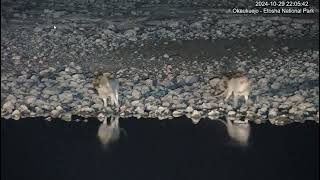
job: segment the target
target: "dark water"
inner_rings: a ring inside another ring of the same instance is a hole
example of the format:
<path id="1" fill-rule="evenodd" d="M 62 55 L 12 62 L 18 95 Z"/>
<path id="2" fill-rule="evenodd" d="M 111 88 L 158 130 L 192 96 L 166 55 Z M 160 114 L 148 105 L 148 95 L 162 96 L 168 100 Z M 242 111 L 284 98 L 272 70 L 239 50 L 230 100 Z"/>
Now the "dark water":
<path id="1" fill-rule="evenodd" d="M 103 150 L 97 136 L 97 131 L 100 123 L 96 121 L 82 122 L 69 122 L 57 121 L 49 122 L 42 120 L 1 121 L 1 168 L 1 179 L 10 180 L 17 179 L 21 180 L 25 179 L 58 180 L 66 179 L 71 180 L 92 179 L 133 180 L 137 179 L 160 180 L 181 179 L 185 180 L 212 179 L 222 180 L 226 179 L 283 180 L 314 180 L 319 179 L 319 125 L 312 122 L 307 122 L 303 124 L 292 124 L 281 127 L 268 124 L 258 125 L 252 124 L 251 129 L 250 145 L 245 148 L 232 145 L 223 125 L 217 121 L 203 120 L 197 125 L 192 124 L 191 120 L 181 119 L 164 121 L 152 120 L 120 119 L 120 126 L 127 130 L 127 136 L 122 136 L 120 140 L 107 151 Z"/>

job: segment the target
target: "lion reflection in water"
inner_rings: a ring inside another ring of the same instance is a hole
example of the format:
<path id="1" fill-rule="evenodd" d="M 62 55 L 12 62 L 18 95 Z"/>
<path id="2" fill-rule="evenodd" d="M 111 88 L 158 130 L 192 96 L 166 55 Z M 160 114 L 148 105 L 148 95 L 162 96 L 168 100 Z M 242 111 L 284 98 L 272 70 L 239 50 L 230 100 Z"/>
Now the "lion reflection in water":
<path id="1" fill-rule="evenodd" d="M 107 119 L 109 118 L 106 116 L 103 121 L 98 130 L 98 131 L 97 135 L 103 148 L 107 150 L 110 146 L 111 145 L 116 142 L 120 139 L 121 132 L 124 132 L 126 135 L 126 131 L 123 129 L 119 127 L 119 116 L 112 116 L 110 117 L 110 121 L 109 125 Z"/>
<path id="2" fill-rule="evenodd" d="M 235 142 L 239 145 L 245 147 L 249 145 L 249 140 L 251 129 L 250 125 L 248 121 L 240 122 L 232 122 L 228 117 L 226 122 L 220 119 L 218 119 L 218 121 L 223 123 L 226 126 L 229 137 Z"/>

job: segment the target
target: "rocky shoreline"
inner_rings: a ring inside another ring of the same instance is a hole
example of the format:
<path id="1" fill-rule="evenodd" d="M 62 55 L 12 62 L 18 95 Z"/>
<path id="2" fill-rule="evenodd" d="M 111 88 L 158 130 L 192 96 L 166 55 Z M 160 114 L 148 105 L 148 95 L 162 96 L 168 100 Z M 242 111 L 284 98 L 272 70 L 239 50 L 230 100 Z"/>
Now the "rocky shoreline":
<path id="1" fill-rule="evenodd" d="M 248 74 L 252 82 L 251 103 L 247 106 L 243 105 L 238 109 L 234 109 L 230 103 L 225 103 L 221 97 L 213 97 L 222 91 L 218 86 L 222 78 L 209 76 L 214 66 L 208 65 L 206 70 L 200 74 L 191 74 L 186 70 L 174 69 L 169 65 L 165 66 L 160 71 L 164 73 L 156 79 L 149 79 L 153 75 L 140 69 L 130 68 L 120 70 L 115 74 L 120 82 L 120 117 L 138 117 L 168 119 L 185 115 L 191 118 L 196 122 L 203 118 L 216 118 L 225 116 L 262 122 L 268 120 L 275 124 L 282 124 L 297 121 L 314 120 L 319 122 L 319 75 L 316 61 L 319 57 L 319 52 L 308 52 L 311 54 L 296 54 L 296 57 L 272 59 L 267 59 L 271 66 L 281 63 L 285 65 L 267 69 L 263 62 L 259 69 L 250 69 Z M 70 65 L 58 70 L 52 67 L 41 71 L 37 74 L 25 72 L 21 74 L 1 74 L 1 118 L 11 118 L 16 120 L 27 117 L 48 116 L 55 118 L 60 118 L 69 121 L 72 115 L 77 115 L 85 117 L 99 117 L 101 113 L 114 114 L 114 109 L 110 107 L 105 111 L 101 100 L 92 86 L 92 76 L 85 74 L 80 66 L 70 63 Z M 197 67 L 197 63 L 192 66 Z"/>

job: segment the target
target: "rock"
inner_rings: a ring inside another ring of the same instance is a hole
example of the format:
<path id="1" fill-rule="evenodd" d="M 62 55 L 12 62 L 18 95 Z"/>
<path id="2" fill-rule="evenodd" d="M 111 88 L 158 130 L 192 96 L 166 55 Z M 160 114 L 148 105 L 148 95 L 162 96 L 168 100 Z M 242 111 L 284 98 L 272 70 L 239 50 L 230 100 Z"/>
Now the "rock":
<path id="1" fill-rule="evenodd" d="M 299 111 L 297 107 L 293 107 L 289 110 L 289 114 L 293 114 L 302 116 L 303 115 L 303 111 Z"/>
<path id="2" fill-rule="evenodd" d="M 52 117 L 46 117 L 45 120 L 50 122 L 51 120 L 52 122 Z"/>
<path id="3" fill-rule="evenodd" d="M 214 104 L 212 103 L 203 103 L 202 106 L 203 109 L 210 109 L 214 108 Z"/>
<path id="4" fill-rule="evenodd" d="M 170 103 L 168 102 L 164 102 L 163 101 L 162 106 L 167 107 L 171 106 L 170 105 Z"/>
<path id="5" fill-rule="evenodd" d="M 167 95 L 160 99 L 164 102 L 172 103 L 173 99 L 173 96 L 171 94 L 167 94 Z"/>
<path id="6" fill-rule="evenodd" d="M 73 100 L 73 95 L 74 94 L 65 92 L 61 94 L 59 94 L 59 98 L 61 102 L 62 100 L 62 103 L 66 103 L 64 104 L 71 103 Z"/>
<path id="7" fill-rule="evenodd" d="M 199 22 L 195 22 L 190 25 L 191 28 L 200 29 L 202 29 L 203 28 L 202 23 L 202 21 L 197 21 Z"/>
<path id="8" fill-rule="evenodd" d="M 61 90 L 59 88 L 55 87 L 48 87 L 44 89 L 43 89 L 42 93 L 48 95 L 55 95 L 60 94 Z"/>
<path id="9" fill-rule="evenodd" d="M 94 109 L 89 107 L 84 107 L 79 110 L 81 112 L 94 112 Z"/>
<path id="10" fill-rule="evenodd" d="M 271 108 L 269 111 L 269 112 L 268 116 L 271 117 L 276 117 L 278 114 L 278 109 L 274 108 Z"/>
<path id="11" fill-rule="evenodd" d="M 135 111 L 136 112 L 141 115 L 143 115 L 145 111 L 144 112 L 144 108 L 143 108 L 139 106 L 139 107 L 136 108 Z"/>
<path id="12" fill-rule="evenodd" d="M 59 111 L 55 109 L 51 111 L 51 114 L 50 112 L 51 117 L 56 118 L 58 118 L 60 114 L 60 111 Z"/>
<path id="13" fill-rule="evenodd" d="M 57 106 L 56 109 L 57 110 L 60 112 L 63 112 L 63 108 L 61 106 Z"/>
<path id="14" fill-rule="evenodd" d="M 30 113 L 30 111 L 27 106 L 23 105 L 22 104 L 19 108 L 19 111 L 23 113 Z"/>
<path id="15" fill-rule="evenodd" d="M 42 30 L 42 28 L 40 27 L 35 27 L 33 31 L 36 33 L 43 31 Z"/>
<path id="16" fill-rule="evenodd" d="M 137 39 L 136 34 L 137 32 L 135 30 L 131 29 L 129 30 L 128 30 L 123 34 L 131 41 L 136 41 Z"/>
<path id="17" fill-rule="evenodd" d="M 308 112 L 312 112 L 313 113 L 317 112 L 317 109 L 314 107 L 308 107 L 310 108 L 306 108 L 307 113 Z"/>
<path id="18" fill-rule="evenodd" d="M 187 85 L 191 85 L 199 81 L 199 77 L 197 76 L 187 76 L 185 79 L 185 81 Z"/>
<path id="19" fill-rule="evenodd" d="M 35 103 L 36 97 L 32 96 L 26 96 L 25 99 L 25 103 L 29 105 Z"/>
<path id="20" fill-rule="evenodd" d="M 210 86 L 214 88 L 218 86 L 220 81 L 220 79 L 219 78 L 215 78 L 209 81 Z"/>
<path id="21" fill-rule="evenodd" d="M 9 101 L 13 103 L 14 105 L 16 103 L 17 99 L 16 97 L 11 94 L 7 96 L 5 100 L 7 103 Z"/>
<path id="22" fill-rule="evenodd" d="M 273 36 L 274 38 L 275 34 L 274 29 L 270 29 L 267 33 L 267 36 L 272 38 Z"/>
<path id="23" fill-rule="evenodd" d="M 187 105 L 184 103 L 180 103 L 176 104 L 175 102 L 175 108 L 179 109 L 183 109 L 187 108 Z"/>
<path id="24" fill-rule="evenodd" d="M 14 103 L 10 101 L 7 101 L 7 102 L 3 104 L 2 109 L 2 111 L 8 113 L 12 113 L 12 111 L 13 111 L 15 107 L 14 108 Z"/>
<path id="25" fill-rule="evenodd" d="M 280 111 L 281 110 L 286 110 L 290 108 L 291 106 L 291 105 L 287 103 L 284 103 L 282 104 L 278 107 Z"/>
<path id="26" fill-rule="evenodd" d="M 308 108 L 313 107 L 313 104 L 311 103 L 305 102 L 307 103 L 300 103 L 298 106 L 298 107 L 300 110 L 304 110 Z"/>
<path id="27" fill-rule="evenodd" d="M 294 95 L 288 98 L 287 101 L 289 101 L 293 103 L 302 103 L 304 101 L 304 97 L 302 95 L 298 94 L 297 94 L 295 95 Z"/>
<path id="28" fill-rule="evenodd" d="M 36 89 L 31 89 L 30 91 L 30 95 L 35 96 L 37 96 L 41 94 L 41 92 Z"/>
<path id="29" fill-rule="evenodd" d="M 183 115 L 183 111 L 181 110 L 175 110 L 175 112 L 174 110 L 172 114 L 173 116 L 174 117 L 181 117 Z"/>
<path id="30" fill-rule="evenodd" d="M 141 94 L 138 90 L 134 89 L 132 92 L 132 97 L 135 99 L 140 99 L 141 95 Z"/>
<path id="31" fill-rule="evenodd" d="M 149 103 L 148 102 L 145 106 L 146 110 L 149 111 L 155 111 L 159 108 L 155 105 L 152 105 Z"/>
<path id="32" fill-rule="evenodd" d="M 271 86 L 272 89 L 277 90 L 281 88 L 281 84 L 278 82 L 274 82 Z"/>
<path id="33" fill-rule="evenodd" d="M 145 79 L 145 84 L 148 86 L 153 86 L 153 80 L 151 79 L 147 79 L 146 81 Z"/>
<path id="34" fill-rule="evenodd" d="M 166 110 L 166 108 L 165 107 L 161 107 L 161 106 L 156 110 L 160 113 Z"/>
<path id="35" fill-rule="evenodd" d="M 273 118 L 269 119 L 270 123 L 275 125 L 282 126 L 288 124 L 292 122 L 286 115 L 281 115 L 276 118 Z"/>
<path id="36" fill-rule="evenodd" d="M 208 115 L 209 116 L 219 116 L 220 112 L 216 110 L 213 110 L 209 112 Z"/>
<path id="37" fill-rule="evenodd" d="M 263 89 L 266 89 L 268 86 L 268 79 L 267 78 L 263 78 L 258 81 L 258 86 Z"/>
<path id="38" fill-rule="evenodd" d="M 139 100 L 134 100 L 136 101 L 132 101 L 131 104 L 133 106 L 137 106 L 135 107 L 139 106 L 142 106 L 142 102 L 141 104 Z"/>
<path id="39" fill-rule="evenodd" d="M 191 115 L 192 122 L 195 124 L 196 124 L 200 121 L 201 117 L 201 115 L 199 111 L 195 110 L 194 110 Z"/>
<path id="40" fill-rule="evenodd" d="M 147 93 L 151 90 L 150 89 L 148 86 L 141 86 L 141 94 L 145 95 Z"/>
<path id="41" fill-rule="evenodd" d="M 21 112 L 18 110 L 14 110 L 12 113 L 12 119 L 17 120 L 19 120 L 21 117 Z"/>
<path id="42" fill-rule="evenodd" d="M 42 108 L 38 107 L 35 107 L 35 110 L 38 116 L 39 114 L 39 116 L 43 115 L 44 112 Z"/>
<path id="43" fill-rule="evenodd" d="M 192 107 L 190 106 L 188 106 L 185 111 L 185 112 L 190 113 L 194 111 Z"/>
<path id="44" fill-rule="evenodd" d="M 65 113 L 61 115 L 61 119 L 65 121 L 70 122 L 72 119 L 72 114 L 70 113 Z"/>
<path id="45" fill-rule="evenodd" d="M 263 107 L 259 109 L 258 112 L 260 115 L 266 115 L 268 111 L 268 108 L 267 107 Z"/>
<path id="46" fill-rule="evenodd" d="M 228 111 L 228 116 L 236 116 L 236 112 L 232 110 L 230 111 Z"/>

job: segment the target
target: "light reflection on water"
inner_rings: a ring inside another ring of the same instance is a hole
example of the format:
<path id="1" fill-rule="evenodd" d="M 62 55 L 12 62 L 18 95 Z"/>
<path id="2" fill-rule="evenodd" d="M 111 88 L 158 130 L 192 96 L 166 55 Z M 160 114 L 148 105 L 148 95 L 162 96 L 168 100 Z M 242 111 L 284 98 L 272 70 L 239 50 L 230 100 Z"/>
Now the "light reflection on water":
<path id="1" fill-rule="evenodd" d="M 108 149 L 112 144 L 117 142 L 120 138 L 121 134 L 122 131 L 124 133 L 123 134 L 127 136 L 127 132 L 124 128 L 120 128 L 119 123 L 119 115 L 113 115 L 107 116 L 100 116 L 99 120 L 102 121 L 102 122 L 99 127 L 97 132 L 97 136 L 101 144 L 103 149 Z M 251 131 L 251 127 L 249 122 L 247 121 L 234 120 L 233 118 L 226 118 L 226 121 L 219 119 L 214 120 L 218 121 L 225 125 L 226 131 L 231 141 L 234 142 L 233 145 L 237 145 L 243 147 L 248 146 L 249 144 L 249 140 Z M 197 124 L 199 123 L 200 119 L 195 123 L 195 119 L 191 119 L 193 124 Z"/>
<path id="2" fill-rule="evenodd" d="M 110 145 L 111 145 L 119 140 L 122 131 L 126 136 L 126 131 L 122 128 L 119 127 L 119 117 L 120 116 L 116 115 L 108 117 L 108 116 L 103 117 L 102 123 L 101 124 L 98 129 L 97 136 L 101 143 L 103 149 L 108 149 Z M 109 118 L 109 122 L 108 120 Z"/>

